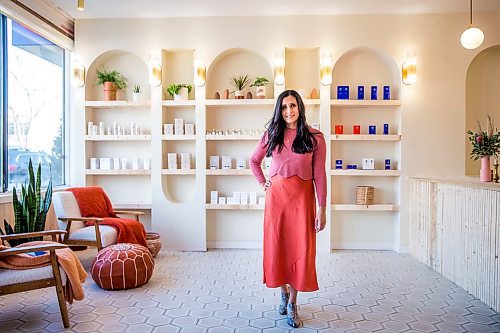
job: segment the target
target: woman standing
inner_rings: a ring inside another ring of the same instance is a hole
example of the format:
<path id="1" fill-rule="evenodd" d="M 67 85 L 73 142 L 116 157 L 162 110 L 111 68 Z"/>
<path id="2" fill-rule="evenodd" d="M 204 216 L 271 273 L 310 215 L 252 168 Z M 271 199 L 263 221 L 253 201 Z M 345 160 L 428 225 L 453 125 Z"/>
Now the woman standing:
<path id="1" fill-rule="evenodd" d="M 263 282 L 270 288 L 281 287 L 281 301 L 278 313 L 287 315 L 287 323 L 294 328 L 299 327 L 301 322 L 298 316 L 296 303 L 298 291 L 313 291 L 318 290 L 315 262 L 316 250 L 316 232 L 323 230 L 326 224 L 326 173 L 325 168 L 326 146 L 323 134 L 307 125 L 304 104 L 299 94 L 293 90 L 286 90 L 278 96 L 272 118 L 267 125 L 267 129 L 250 159 L 250 166 L 253 174 L 266 193 L 264 225 L 263 267 L 264 271 Z M 261 163 L 265 156 L 273 157 L 267 181 L 262 171 Z M 316 214 L 315 191 L 319 206 Z"/>

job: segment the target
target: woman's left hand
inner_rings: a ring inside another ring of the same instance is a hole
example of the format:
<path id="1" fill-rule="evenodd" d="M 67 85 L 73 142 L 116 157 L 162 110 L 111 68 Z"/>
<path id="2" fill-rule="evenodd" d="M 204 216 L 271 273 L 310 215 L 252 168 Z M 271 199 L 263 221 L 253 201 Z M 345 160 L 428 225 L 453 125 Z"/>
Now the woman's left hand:
<path id="1" fill-rule="evenodd" d="M 319 207 L 316 215 L 315 222 L 315 228 L 316 232 L 318 232 L 324 229 L 326 225 L 326 207 Z"/>

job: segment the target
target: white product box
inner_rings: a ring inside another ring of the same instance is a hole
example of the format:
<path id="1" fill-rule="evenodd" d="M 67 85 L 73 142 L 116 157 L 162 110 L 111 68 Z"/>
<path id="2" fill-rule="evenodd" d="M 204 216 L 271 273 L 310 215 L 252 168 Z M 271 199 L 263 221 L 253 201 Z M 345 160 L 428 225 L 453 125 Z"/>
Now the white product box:
<path id="1" fill-rule="evenodd" d="M 226 204 L 226 197 L 219 197 L 218 200 L 218 204 Z"/>
<path id="2" fill-rule="evenodd" d="M 134 170 L 138 170 L 139 168 L 139 159 L 137 158 L 133 158 L 132 161 L 132 169 Z"/>
<path id="3" fill-rule="evenodd" d="M 258 205 L 265 205 L 265 197 L 259 197 L 258 200 Z"/>
<path id="4" fill-rule="evenodd" d="M 218 169 L 220 168 L 219 163 L 219 156 L 210 156 L 210 168 L 211 170 Z"/>
<path id="5" fill-rule="evenodd" d="M 249 192 L 249 204 L 252 205 L 256 205 L 257 203 L 257 193 L 255 192 Z"/>
<path id="6" fill-rule="evenodd" d="M 238 201 L 237 203 L 234 197 L 227 197 L 226 202 L 229 205 L 234 205 L 239 204 Z"/>
<path id="7" fill-rule="evenodd" d="M 93 125 L 92 129 L 92 133 L 90 134 L 94 135 L 98 135 L 98 133 L 99 127 L 97 125 Z"/>
<path id="8" fill-rule="evenodd" d="M 92 134 L 94 124 L 92 124 L 94 123 L 89 121 L 88 123 L 87 130 L 87 135 L 92 135 L 93 133 Z"/>
<path id="9" fill-rule="evenodd" d="M 188 135 L 193 135 L 195 134 L 195 130 L 194 125 L 193 123 L 186 123 L 184 126 L 185 130 L 185 134 Z"/>
<path id="10" fill-rule="evenodd" d="M 191 161 L 190 154 L 188 153 L 181 153 L 181 169 L 191 169 Z"/>
<path id="11" fill-rule="evenodd" d="M 125 170 L 128 169 L 128 160 L 126 158 L 122 158 L 121 161 L 121 169 Z"/>
<path id="12" fill-rule="evenodd" d="M 271 165 L 272 159 L 271 157 L 268 157 L 264 158 L 264 165 L 265 169 L 270 169 Z"/>
<path id="13" fill-rule="evenodd" d="M 176 169 L 178 168 L 177 163 L 177 154 L 175 153 L 168 153 L 167 160 L 168 169 Z"/>
<path id="14" fill-rule="evenodd" d="M 164 134 L 167 135 L 173 135 L 174 133 L 174 125 L 172 124 L 164 124 Z"/>
<path id="15" fill-rule="evenodd" d="M 148 158 L 144 158 L 143 161 L 143 169 L 145 170 L 149 170 L 150 168 L 150 159 Z"/>
<path id="16" fill-rule="evenodd" d="M 102 170 L 110 170 L 111 168 L 111 159 L 109 158 L 100 158 L 99 161 L 99 168 Z"/>
<path id="17" fill-rule="evenodd" d="M 231 157 L 232 156 L 222 156 L 222 168 L 223 170 L 227 170 L 231 169 L 232 164 Z"/>
<path id="18" fill-rule="evenodd" d="M 363 158 L 362 161 L 362 169 L 367 170 L 374 170 L 374 159 L 372 158 Z"/>
<path id="19" fill-rule="evenodd" d="M 98 169 L 97 160 L 97 158 L 90 158 L 90 169 L 94 170 Z"/>
<path id="20" fill-rule="evenodd" d="M 240 198 L 240 203 L 242 204 L 246 204 L 244 205 L 248 204 L 248 192 L 243 192 L 242 190 Z"/>
<path id="21" fill-rule="evenodd" d="M 237 191 L 233 192 L 233 197 L 235 204 L 240 204 L 241 202 L 241 192 Z"/>
<path id="22" fill-rule="evenodd" d="M 115 170 L 119 170 L 120 168 L 120 158 L 115 157 L 114 159 L 113 157 L 113 169 Z"/>
<path id="23" fill-rule="evenodd" d="M 99 122 L 99 135 L 105 135 L 104 128 L 104 124 L 103 122 Z"/>
<path id="24" fill-rule="evenodd" d="M 213 204 L 217 204 L 218 202 L 218 191 L 211 191 L 211 199 L 210 203 Z"/>
<path id="25" fill-rule="evenodd" d="M 114 135 L 118 135 L 118 130 L 117 123 L 115 122 L 113 122 L 112 134 Z"/>
<path id="26" fill-rule="evenodd" d="M 174 121 L 174 134 L 177 135 L 183 135 L 184 133 L 184 120 L 181 118 L 175 118 Z"/>
<path id="27" fill-rule="evenodd" d="M 237 157 L 236 162 L 236 169 L 241 170 L 246 169 L 246 159 L 243 157 Z"/>

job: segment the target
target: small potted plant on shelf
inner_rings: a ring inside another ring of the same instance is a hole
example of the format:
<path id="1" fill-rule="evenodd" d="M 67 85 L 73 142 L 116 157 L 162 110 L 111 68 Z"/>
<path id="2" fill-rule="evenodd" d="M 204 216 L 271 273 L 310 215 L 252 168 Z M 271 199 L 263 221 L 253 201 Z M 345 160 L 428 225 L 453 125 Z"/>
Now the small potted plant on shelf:
<path id="1" fill-rule="evenodd" d="M 140 100 L 141 94 L 142 93 L 141 86 L 139 84 L 135 84 L 137 85 L 134 85 L 132 97 L 133 97 L 133 101 L 137 102 L 138 101 Z"/>
<path id="2" fill-rule="evenodd" d="M 256 91 L 256 98 L 263 99 L 266 97 L 266 87 L 265 87 L 269 82 L 269 80 L 265 77 L 256 77 L 253 84 L 249 86 L 251 87 L 255 87 Z"/>
<path id="3" fill-rule="evenodd" d="M 479 121 L 477 121 L 478 128 L 478 132 L 467 131 L 468 139 L 472 145 L 471 158 L 475 160 L 481 159 L 480 181 L 487 182 L 491 181 L 490 156 L 498 156 L 500 149 L 500 132 L 494 127 L 494 123 L 489 113 L 487 116 L 487 131 L 483 130 Z"/>
<path id="4" fill-rule="evenodd" d="M 167 91 L 171 97 L 172 97 L 177 101 L 182 100 L 186 100 L 188 99 L 188 95 L 191 91 L 192 90 L 192 86 L 188 84 L 172 84 L 167 87 Z"/>
<path id="5" fill-rule="evenodd" d="M 244 99 L 244 94 L 243 90 L 250 82 L 248 75 L 237 75 L 239 76 L 234 76 L 229 78 L 229 80 L 231 84 L 235 89 L 234 93 L 235 97 L 235 99 Z"/>
<path id="6" fill-rule="evenodd" d="M 97 80 L 99 85 L 104 85 L 104 99 L 107 101 L 112 101 L 116 100 L 116 94 L 117 90 L 121 90 L 127 87 L 126 81 L 128 80 L 117 71 L 115 70 L 102 69 L 102 70 L 97 69 L 96 74 L 97 72 Z"/>

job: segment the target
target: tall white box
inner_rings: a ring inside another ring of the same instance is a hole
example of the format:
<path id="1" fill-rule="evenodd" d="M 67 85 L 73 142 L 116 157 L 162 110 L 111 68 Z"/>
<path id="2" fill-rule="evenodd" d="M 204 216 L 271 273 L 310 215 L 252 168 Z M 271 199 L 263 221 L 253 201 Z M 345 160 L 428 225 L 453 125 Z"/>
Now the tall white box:
<path id="1" fill-rule="evenodd" d="M 174 170 L 172 169 L 178 169 L 177 162 L 177 154 L 175 153 L 168 153 L 167 158 L 167 165 L 168 169 Z"/>
<path id="2" fill-rule="evenodd" d="M 189 153 L 181 153 L 181 169 L 191 169 L 191 158 Z"/>
<path id="3" fill-rule="evenodd" d="M 90 158 L 90 169 L 94 170 L 98 169 L 97 158 Z"/>
<path id="4" fill-rule="evenodd" d="M 113 169 L 115 170 L 119 170 L 120 168 L 120 158 L 116 157 L 114 158 L 113 159 Z"/>
<path id="5" fill-rule="evenodd" d="M 232 164 L 231 161 L 231 156 L 222 156 L 222 168 L 223 170 L 227 170 L 231 169 Z"/>
<path id="6" fill-rule="evenodd" d="M 212 170 L 219 169 L 219 156 L 210 156 L 210 169 Z"/>
<path id="7" fill-rule="evenodd" d="M 121 161 L 121 169 L 126 170 L 128 169 L 128 160 L 126 158 L 122 158 Z"/>
<path id="8" fill-rule="evenodd" d="M 192 123 L 186 123 L 184 126 L 186 136 L 187 135 L 194 135 L 195 133 L 194 124 Z"/>
<path id="9" fill-rule="evenodd" d="M 217 204 L 218 202 L 218 191 L 211 191 L 211 199 L 210 203 L 213 204 Z"/>
<path id="10" fill-rule="evenodd" d="M 249 195 L 249 204 L 252 205 L 256 205 L 257 203 L 257 193 L 255 192 L 250 192 Z"/>
<path id="11" fill-rule="evenodd" d="M 174 125 L 172 124 L 164 124 L 164 134 L 167 135 L 174 135 Z"/>
<path id="12" fill-rule="evenodd" d="M 137 158 L 133 158 L 132 161 L 132 169 L 134 170 L 138 170 L 139 168 L 139 159 Z"/>
<path id="13" fill-rule="evenodd" d="M 241 170 L 247 169 L 246 168 L 246 159 L 243 157 L 237 157 L 236 162 L 236 169 Z"/>
<path id="14" fill-rule="evenodd" d="M 237 191 L 235 191 L 234 193 L 233 191 L 233 196 L 234 204 L 240 204 L 241 200 L 241 192 Z"/>
<path id="15" fill-rule="evenodd" d="M 143 169 L 145 170 L 149 170 L 150 168 L 150 159 L 148 158 L 144 158 L 143 161 Z"/>
<path id="16" fill-rule="evenodd" d="M 240 203 L 242 204 L 246 204 L 244 205 L 248 204 L 248 192 L 243 192 L 242 190 L 240 198 Z"/>
<path id="17" fill-rule="evenodd" d="M 100 158 L 99 161 L 99 168 L 102 170 L 110 170 L 111 168 L 111 159 L 109 158 Z"/>
<path id="18" fill-rule="evenodd" d="M 181 118 L 175 118 L 174 121 L 174 134 L 177 135 L 183 135 L 184 133 L 184 120 Z"/>

